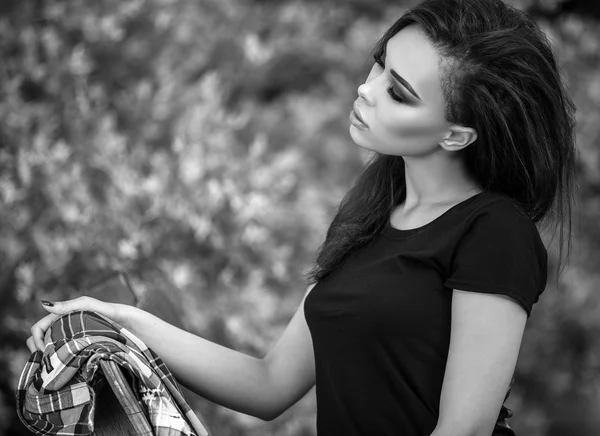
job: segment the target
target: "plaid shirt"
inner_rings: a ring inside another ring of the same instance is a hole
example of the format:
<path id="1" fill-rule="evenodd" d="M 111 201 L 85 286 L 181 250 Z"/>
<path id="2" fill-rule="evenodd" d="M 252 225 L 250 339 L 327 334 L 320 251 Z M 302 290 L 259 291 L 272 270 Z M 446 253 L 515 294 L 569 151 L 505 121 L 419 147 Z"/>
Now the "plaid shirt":
<path id="1" fill-rule="evenodd" d="M 16 394 L 18 416 L 28 429 L 37 434 L 77 436 L 92 435 L 94 431 L 95 388 L 100 381 L 95 375 L 99 367 L 107 380 L 138 435 L 179 436 L 208 436 L 207 430 L 187 403 L 177 383 L 163 361 L 138 338 L 127 330 L 98 313 L 87 311 L 74 311 L 62 316 L 55 321 L 45 334 L 45 350 L 33 353 L 24 368 L 20 377 Z M 123 374 L 122 369 L 128 370 L 134 380 L 129 383 Z"/>

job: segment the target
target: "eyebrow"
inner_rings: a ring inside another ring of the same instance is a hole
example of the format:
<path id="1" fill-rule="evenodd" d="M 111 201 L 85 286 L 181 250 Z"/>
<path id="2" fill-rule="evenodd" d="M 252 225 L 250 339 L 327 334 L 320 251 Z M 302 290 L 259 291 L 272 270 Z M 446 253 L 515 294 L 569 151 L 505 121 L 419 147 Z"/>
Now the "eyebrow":
<path id="1" fill-rule="evenodd" d="M 390 72 L 393 77 L 405 88 L 415 97 L 419 100 L 423 100 L 420 97 L 408 82 L 394 70 L 390 68 Z M 384 45 L 383 50 L 383 54 L 386 58 L 387 52 L 387 47 L 389 43 L 389 39 L 385 45 Z"/>
<path id="2" fill-rule="evenodd" d="M 390 72 L 395 79 L 403 86 L 414 96 L 418 99 L 421 100 L 419 96 L 409 83 L 401 76 L 394 70 L 390 69 Z"/>

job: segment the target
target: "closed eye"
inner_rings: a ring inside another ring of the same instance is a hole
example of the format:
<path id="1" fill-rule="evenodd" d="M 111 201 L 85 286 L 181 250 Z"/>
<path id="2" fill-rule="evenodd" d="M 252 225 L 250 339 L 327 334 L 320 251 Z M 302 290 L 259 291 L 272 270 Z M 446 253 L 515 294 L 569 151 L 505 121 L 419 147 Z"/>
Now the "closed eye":
<path id="1" fill-rule="evenodd" d="M 395 92 L 394 91 L 393 85 L 391 85 L 391 86 L 387 88 L 387 91 L 389 95 L 390 95 L 392 99 L 400 103 L 408 103 L 408 100 L 403 97 L 402 95 Z M 382 58 L 382 54 L 378 53 L 373 56 L 376 64 L 380 66 L 381 68 L 385 69 L 385 65 Z"/>

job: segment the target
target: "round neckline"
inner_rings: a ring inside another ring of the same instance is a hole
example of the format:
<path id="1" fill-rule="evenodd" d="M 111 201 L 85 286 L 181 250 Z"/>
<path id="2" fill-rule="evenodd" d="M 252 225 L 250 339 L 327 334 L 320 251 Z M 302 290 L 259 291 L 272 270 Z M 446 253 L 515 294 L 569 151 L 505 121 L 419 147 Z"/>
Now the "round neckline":
<path id="1" fill-rule="evenodd" d="M 486 193 L 488 191 L 482 191 L 454 205 L 433 220 L 419 227 L 408 229 L 400 229 L 396 228 L 391 225 L 391 215 L 386 225 L 382 232 L 385 235 L 397 239 L 403 239 L 411 237 L 424 231 L 431 227 L 437 222 L 458 208 L 467 204 Z"/>

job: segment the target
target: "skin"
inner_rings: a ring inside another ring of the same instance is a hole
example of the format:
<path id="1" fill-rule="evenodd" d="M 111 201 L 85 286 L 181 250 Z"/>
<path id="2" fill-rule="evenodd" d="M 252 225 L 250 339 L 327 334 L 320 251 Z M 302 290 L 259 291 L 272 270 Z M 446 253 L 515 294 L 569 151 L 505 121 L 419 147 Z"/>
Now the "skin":
<path id="1" fill-rule="evenodd" d="M 409 26 L 389 40 L 385 69 L 374 66 L 363 85 L 359 87 L 357 105 L 369 127 L 367 131 L 350 126 L 350 134 L 356 145 L 376 152 L 403 156 L 406 162 L 407 200 L 392 213 L 391 223 L 400 229 L 424 225 L 456 203 L 473 195 L 480 189 L 469 178 L 456 152 L 469 145 L 476 146 L 476 132 L 468 127 L 449 124 L 444 118 L 444 105 L 440 84 L 438 54 L 417 26 Z M 57 317 L 72 310 L 92 310 L 111 318 L 131 331 L 161 356 L 178 380 L 193 391 L 218 404 L 266 420 L 274 419 L 303 397 L 315 384 L 315 368 L 312 339 L 304 315 L 304 303 L 309 287 L 295 314 L 274 347 L 260 359 L 229 349 L 177 328 L 144 311 L 131 306 L 109 303 L 86 297 L 55 303 L 53 307 L 43 306 L 51 313 L 33 325 L 27 345 L 31 351 L 44 348 L 43 334 Z M 440 417 L 432 436 L 490 436 L 514 371 L 526 320 L 526 312 L 513 300 L 504 296 L 454 289 L 453 293 L 450 348 L 440 401 Z M 423 100 L 404 105 L 393 101 L 387 93 L 391 79 L 389 69 L 394 69 L 410 83 Z"/>
<path id="2" fill-rule="evenodd" d="M 445 118 L 445 101 L 442 93 L 440 71 L 440 56 L 419 27 L 412 25 L 403 29 L 388 41 L 382 59 L 383 66 L 374 64 L 365 82 L 358 89 L 358 98 L 355 104 L 369 129 L 363 131 L 351 123 L 350 134 L 354 142 L 363 148 L 384 154 L 402 156 L 405 162 L 407 191 L 406 200 L 392 214 L 392 225 L 402 229 L 415 227 L 420 223 L 430 221 L 455 204 L 481 191 L 477 183 L 469 178 L 463 161 L 457 152 L 474 143 L 477 138 L 476 130 L 468 127 L 450 123 Z M 421 99 L 414 96 L 392 77 L 391 70 L 395 71 L 407 81 Z M 400 102 L 393 99 L 387 91 L 393 85 L 393 92 L 404 100 Z"/>

